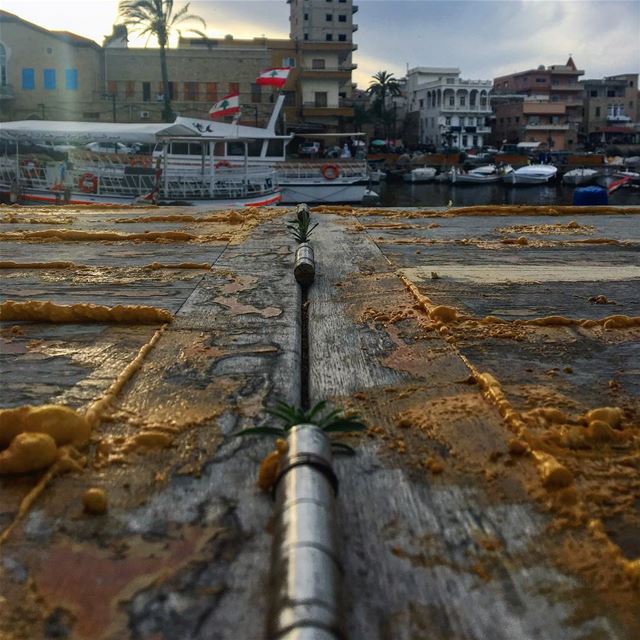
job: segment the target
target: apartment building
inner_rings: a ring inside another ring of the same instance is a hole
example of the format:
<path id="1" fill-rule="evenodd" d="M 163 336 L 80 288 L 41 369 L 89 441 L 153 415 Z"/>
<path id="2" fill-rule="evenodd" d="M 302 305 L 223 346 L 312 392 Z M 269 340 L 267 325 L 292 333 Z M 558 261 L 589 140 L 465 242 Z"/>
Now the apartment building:
<path id="1" fill-rule="evenodd" d="M 490 131 L 489 120 L 492 113 L 488 99 L 493 83 L 489 80 L 468 80 L 460 78 L 460 68 L 420 67 L 408 70 L 406 88 L 409 105 L 408 110 L 418 114 L 418 143 L 464 149 L 479 148 L 485 145 Z"/>
<path id="2" fill-rule="evenodd" d="M 353 40 L 353 34 L 358 28 L 352 18 L 359 8 L 350 0 L 286 0 L 290 6 L 290 39 L 294 46 L 292 61 L 296 69 L 296 89 L 295 104 L 288 103 L 287 116 L 293 128 L 300 130 L 329 130 L 333 131 L 348 130 L 353 127 L 353 93 L 352 71 L 358 67 L 353 62 L 352 56 L 357 47 Z"/>
<path id="3" fill-rule="evenodd" d="M 585 72 L 578 69 L 570 55 L 566 64 L 545 66 L 495 78 L 493 82 L 492 99 L 495 114 L 494 129 L 494 139 L 501 143 L 534 142 L 544 144 L 557 151 L 575 149 L 579 142 L 580 129 L 582 125 L 583 89 L 578 79 Z"/>
<path id="4" fill-rule="evenodd" d="M 640 103 L 638 99 L 638 73 L 633 74 L 621 74 L 600 79 L 586 79 L 581 81 L 584 91 L 584 109 L 583 130 L 586 137 L 591 144 L 619 143 L 640 143 Z"/>

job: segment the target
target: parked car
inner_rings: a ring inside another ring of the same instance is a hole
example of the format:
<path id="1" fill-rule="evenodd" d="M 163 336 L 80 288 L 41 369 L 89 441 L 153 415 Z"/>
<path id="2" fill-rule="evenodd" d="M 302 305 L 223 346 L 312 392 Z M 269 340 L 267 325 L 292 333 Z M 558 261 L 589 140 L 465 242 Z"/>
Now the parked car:
<path id="1" fill-rule="evenodd" d="M 129 146 L 119 142 L 93 142 L 86 145 L 85 148 L 93 153 L 102 154 L 100 153 L 109 154 L 125 154 L 129 155 L 137 153 L 137 145 Z"/>
<path id="2" fill-rule="evenodd" d="M 298 150 L 298 154 L 301 156 L 318 157 L 320 150 L 320 143 L 312 141 L 305 141 L 299 146 Z"/>

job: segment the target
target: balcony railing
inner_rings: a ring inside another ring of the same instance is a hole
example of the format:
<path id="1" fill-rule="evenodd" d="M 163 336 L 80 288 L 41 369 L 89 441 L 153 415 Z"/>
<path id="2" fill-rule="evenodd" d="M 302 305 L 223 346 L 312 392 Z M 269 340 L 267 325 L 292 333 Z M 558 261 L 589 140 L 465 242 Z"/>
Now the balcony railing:
<path id="1" fill-rule="evenodd" d="M 539 123 L 535 124 L 525 124 L 525 130 L 538 131 L 546 130 L 553 131 L 564 131 L 569 130 L 570 126 L 568 123 L 564 124 L 548 124 Z"/>
<path id="2" fill-rule="evenodd" d="M 321 73 L 324 72 L 348 72 L 353 70 L 357 68 L 357 64 L 350 63 L 336 66 L 327 66 L 320 68 L 314 67 L 311 65 L 305 65 L 301 67 L 302 71 L 308 71 Z"/>
<path id="3" fill-rule="evenodd" d="M 460 105 L 450 106 L 443 105 L 439 108 L 443 112 L 484 112 L 490 115 L 491 111 L 490 106 L 473 105 L 461 106 Z"/>
<path id="4" fill-rule="evenodd" d="M 607 121 L 611 122 L 615 122 L 624 123 L 631 122 L 631 118 L 629 116 L 623 115 L 607 115 Z"/>
<path id="5" fill-rule="evenodd" d="M 359 28 L 357 24 L 352 24 L 352 32 L 356 32 L 358 29 Z"/>
<path id="6" fill-rule="evenodd" d="M 354 14 L 359 11 L 359 6 L 354 4 L 353 6 L 352 4 L 352 13 Z"/>

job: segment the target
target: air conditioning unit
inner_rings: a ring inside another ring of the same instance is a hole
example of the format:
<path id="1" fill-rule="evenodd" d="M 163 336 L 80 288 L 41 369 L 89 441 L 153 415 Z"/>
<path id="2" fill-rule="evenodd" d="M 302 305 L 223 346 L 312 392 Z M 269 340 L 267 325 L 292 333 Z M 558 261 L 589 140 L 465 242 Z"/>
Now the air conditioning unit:
<path id="1" fill-rule="evenodd" d="M 140 119 L 149 119 L 150 117 L 150 112 L 148 111 L 142 111 L 139 113 Z"/>

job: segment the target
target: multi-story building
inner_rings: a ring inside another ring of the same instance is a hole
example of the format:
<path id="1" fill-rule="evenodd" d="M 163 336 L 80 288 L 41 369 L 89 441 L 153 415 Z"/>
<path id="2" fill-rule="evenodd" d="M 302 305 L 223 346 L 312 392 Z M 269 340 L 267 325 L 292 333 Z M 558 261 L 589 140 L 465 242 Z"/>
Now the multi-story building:
<path id="1" fill-rule="evenodd" d="M 359 7 L 353 4 L 353 0 L 286 0 L 290 6 L 290 38 L 295 50 L 291 61 L 295 64 L 295 104 L 287 104 L 288 122 L 298 124 L 297 128 L 337 130 L 349 129 L 353 126 L 352 71 L 358 66 L 353 63 L 352 54 L 357 48 L 352 36 L 358 27 L 352 20 Z"/>
<path id="2" fill-rule="evenodd" d="M 272 112 L 276 91 L 257 85 L 256 80 L 262 70 L 272 67 L 291 67 L 292 71 L 284 89 L 287 96 L 284 111 L 285 128 L 290 131 L 308 130 L 323 131 L 349 130 L 353 127 L 352 84 L 352 52 L 357 47 L 352 42 L 354 6 L 351 1 L 290 0 L 293 25 L 303 3 L 310 15 L 300 14 L 300 28 L 292 29 L 292 38 L 237 40 L 230 35 L 220 39 L 180 38 L 177 47 L 166 50 L 173 111 L 180 115 L 205 118 L 212 104 L 229 93 L 239 92 L 242 106 L 242 122 L 263 125 Z M 41 118 L 67 120 L 95 120 L 127 122 L 161 121 L 163 106 L 163 87 L 158 49 L 129 47 L 126 27 L 117 24 L 102 48 L 93 41 L 66 33 L 51 32 L 5 12 L 0 12 L 0 114 L 3 119 Z M 331 29 L 308 26 L 320 22 L 319 6 L 330 4 L 322 16 L 332 15 Z"/>
<path id="3" fill-rule="evenodd" d="M 68 32 L 49 31 L 8 12 L 0 10 L 0 119 L 26 119 L 30 118 L 66 120 L 94 119 L 103 109 L 108 110 L 110 105 L 103 102 L 104 80 L 101 47 L 93 41 Z"/>
<path id="4" fill-rule="evenodd" d="M 574 149 L 579 141 L 579 133 L 582 121 L 582 87 L 578 80 L 585 72 L 577 68 L 571 56 L 565 65 L 557 65 L 543 66 L 494 79 L 492 97 L 495 115 L 494 138 L 499 142 L 506 141 L 510 143 L 527 142 L 545 144 L 557 151 Z"/>
<path id="5" fill-rule="evenodd" d="M 490 132 L 489 121 L 492 112 L 488 102 L 492 84 L 490 80 L 466 80 L 460 78 L 460 70 L 456 68 L 438 68 L 418 67 L 407 72 L 407 94 L 409 102 L 408 112 L 418 112 L 418 143 L 440 146 L 456 147 L 462 149 L 478 148 L 483 146 Z"/>
<path id="6" fill-rule="evenodd" d="M 640 143 L 640 118 L 637 112 L 640 106 L 638 98 L 638 73 L 633 74 L 621 74 L 600 79 L 586 79 L 580 82 L 584 89 L 584 109 L 583 130 L 586 137 L 591 144 L 617 143 Z"/>

